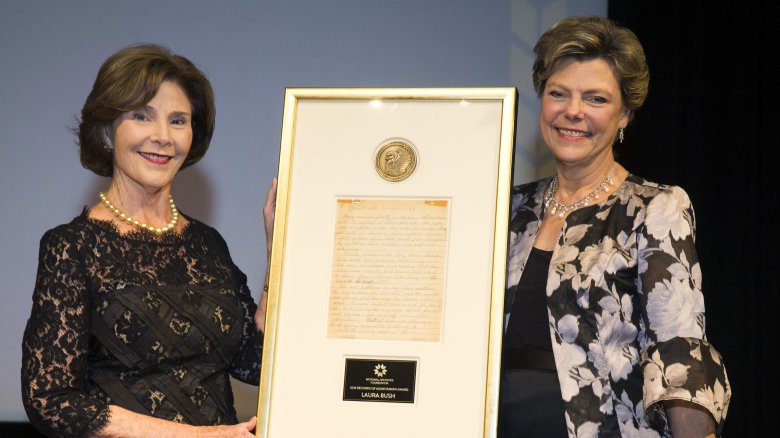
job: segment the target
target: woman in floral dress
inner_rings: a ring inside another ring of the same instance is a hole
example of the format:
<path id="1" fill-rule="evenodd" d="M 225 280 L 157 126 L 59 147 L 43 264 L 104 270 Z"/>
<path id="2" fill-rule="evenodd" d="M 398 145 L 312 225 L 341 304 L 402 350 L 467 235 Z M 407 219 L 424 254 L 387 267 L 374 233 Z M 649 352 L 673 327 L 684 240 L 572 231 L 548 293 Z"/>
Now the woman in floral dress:
<path id="1" fill-rule="evenodd" d="M 695 248 L 695 217 L 688 195 L 679 187 L 653 183 L 632 174 L 614 159 L 613 144 L 624 141 L 624 130 L 646 98 L 650 76 L 642 47 L 633 32 L 601 17 L 571 17 L 557 23 L 541 36 L 534 49 L 533 82 L 541 102 L 539 125 L 542 137 L 554 156 L 557 169 L 555 176 L 514 187 L 511 218 L 499 424 L 500 437 L 713 437 L 722 429 L 731 393 L 722 357 L 706 339 L 701 272 Z"/>

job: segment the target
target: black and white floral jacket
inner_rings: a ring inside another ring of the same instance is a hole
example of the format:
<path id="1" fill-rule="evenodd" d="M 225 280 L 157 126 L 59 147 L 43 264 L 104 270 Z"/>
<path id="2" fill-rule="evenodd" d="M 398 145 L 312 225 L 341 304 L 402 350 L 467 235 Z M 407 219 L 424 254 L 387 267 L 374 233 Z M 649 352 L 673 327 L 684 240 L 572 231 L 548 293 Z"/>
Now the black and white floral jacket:
<path id="1" fill-rule="evenodd" d="M 570 437 L 671 437 L 661 401 L 677 399 L 691 401 L 711 412 L 721 430 L 727 412 L 731 390 L 721 356 L 706 340 L 704 302 L 701 290 L 701 272 L 695 248 L 695 220 L 692 206 L 686 193 L 679 187 L 655 184 L 630 174 L 624 183 L 597 204 L 574 211 L 567 217 L 552 256 L 546 289 L 550 332 Z M 548 178 L 513 188 L 513 193 L 505 309 L 507 322 L 517 286 L 540 224 L 544 192 L 552 179 Z"/>

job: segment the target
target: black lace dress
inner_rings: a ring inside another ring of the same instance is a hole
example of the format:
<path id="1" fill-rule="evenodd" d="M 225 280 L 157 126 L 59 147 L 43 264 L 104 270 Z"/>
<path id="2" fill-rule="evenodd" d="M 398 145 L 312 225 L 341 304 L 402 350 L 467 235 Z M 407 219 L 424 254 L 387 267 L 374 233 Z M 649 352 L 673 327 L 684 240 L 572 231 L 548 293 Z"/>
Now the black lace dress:
<path id="1" fill-rule="evenodd" d="M 22 396 L 26 411 L 33 425 L 48 436 L 59 437 L 87 436 L 102 429 L 108 421 L 108 406 L 115 404 L 136 412 L 177 422 L 199 425 L 237 424 L 229 375 L 251 384 L 258 385 L 263 338 L 254 325 L 255 304 L 246 285 L 246 277 L 232 262 L 225 242 L 216 230 L 192 219 L 181 233 L 155 237 L 142 231 L 120 235 L 111 223 L 88 219 L 86 210 L 69 224 L 59 226 L 45 233 L 40 243 L 39 264 L 31 314 L 23 337 Z"/>

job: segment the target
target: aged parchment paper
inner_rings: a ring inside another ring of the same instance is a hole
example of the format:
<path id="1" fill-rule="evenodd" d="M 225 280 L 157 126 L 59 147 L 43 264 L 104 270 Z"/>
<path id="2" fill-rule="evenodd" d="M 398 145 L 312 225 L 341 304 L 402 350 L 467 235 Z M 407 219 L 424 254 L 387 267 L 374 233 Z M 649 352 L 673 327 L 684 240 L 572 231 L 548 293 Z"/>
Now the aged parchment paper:
<path id="1" fill-rule="evenodd" d="M 385 339 L 408 341 L 439 341 L 441 334 L 449 213 L 449 200 L 372 199 L 337 199 L 334 247 L 328 321 L 328 338 Z"/>

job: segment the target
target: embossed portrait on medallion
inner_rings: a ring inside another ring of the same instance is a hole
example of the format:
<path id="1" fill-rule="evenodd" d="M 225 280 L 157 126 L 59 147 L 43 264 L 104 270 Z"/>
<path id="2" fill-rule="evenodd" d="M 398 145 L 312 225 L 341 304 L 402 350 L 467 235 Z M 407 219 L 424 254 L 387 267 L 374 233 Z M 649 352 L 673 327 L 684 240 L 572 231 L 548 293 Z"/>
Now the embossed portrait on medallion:
<path id="1" fill-rule="evenodd" d="M 388 181 L 395 182 L 401 181 L 407 178 L 414 172 L 417 165 L 417 153 L 413 145 L 406 140 L 396 139 L 392 139 L 379 147 L 375 159 L 375 168 L 380 177 Z"/>

